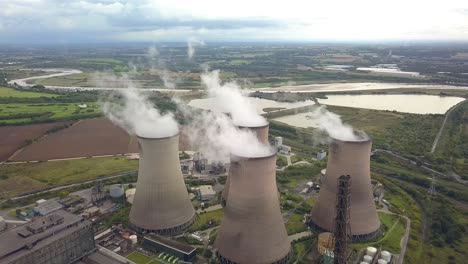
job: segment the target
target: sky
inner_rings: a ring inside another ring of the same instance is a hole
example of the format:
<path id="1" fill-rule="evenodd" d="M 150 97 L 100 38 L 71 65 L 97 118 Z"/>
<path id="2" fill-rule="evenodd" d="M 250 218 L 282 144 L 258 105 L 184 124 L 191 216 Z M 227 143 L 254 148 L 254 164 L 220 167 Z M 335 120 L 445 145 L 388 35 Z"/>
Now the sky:
<path id="1" fill-rule="evenodd" d="M 324 1 L 302 0 L 237 0 L 233 1 L 213 0 L 27 0 L 0 0 L 0 43 L 70 43 L 161 42 L 184 41 L 195 38 L 206 42 L 227 41 L 311 41 L 322 42 L 361 41 L 368 42 L 433 40 L 448 41 L 468 41 L 468 0 L 397 0 L 387 1 L 365 0 L 330 0 Z"/>

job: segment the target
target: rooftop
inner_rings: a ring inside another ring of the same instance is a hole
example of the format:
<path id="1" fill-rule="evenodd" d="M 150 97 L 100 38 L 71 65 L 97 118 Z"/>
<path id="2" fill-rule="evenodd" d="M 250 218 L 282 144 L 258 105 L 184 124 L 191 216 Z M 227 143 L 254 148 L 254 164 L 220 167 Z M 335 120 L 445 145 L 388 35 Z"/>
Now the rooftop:
<path id="1" fill-rule="evenodd" d="M 9 263 L 13 260 L 32 251 L 30 249 L 39 249 L 49 244 L 53 241 L 60 239 L 90 223 L 82 218 L 62 210 L 58 210 L 52 214 L 35 219 L 28 223 L 6 231 L 0 234 L 0 256 L 0 263 Z M 8 241 L 7 244 L 3 242 Z"/>
<path id="2" fill-rule="evenodd" d="M 211 185 L 202 185 L 198 187 L 199 189 L 200 194 L 203 195 L 215 195 L 216 193 L 213 189 Z"/>

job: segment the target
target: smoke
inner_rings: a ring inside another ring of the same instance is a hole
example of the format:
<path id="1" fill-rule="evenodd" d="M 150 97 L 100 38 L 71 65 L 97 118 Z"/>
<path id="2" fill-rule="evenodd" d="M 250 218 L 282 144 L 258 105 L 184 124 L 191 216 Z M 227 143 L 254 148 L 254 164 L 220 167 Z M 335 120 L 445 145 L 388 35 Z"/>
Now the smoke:
<path id="1" fill-rule="evenodd" d="M 199 40 L 195 38 L 190 38 L 187 42 L 187 47 L 188 45 L 187 52 L 188 58 L 191 60 L 195 54 L 195 48 L 200 46 L 204 46 L 206 44 L 201 40 Z"/>
<path id="2" fill-rule="evenodd" d="M 193 148 L 198 150 L 204 154 L 204 156 L 210 160 L 219 162 L 227 160 L 231 154 L 244 157 L 261 157 L 273 154 L 273 150 L 268 144 L 264 144 L 260 142 L 253 131 L 238 128 L 226 114 L 195 109 L 188 106 L 181 102 L 175 100 L 180 111 L 188 122 L 186 125 L 187 131 L 190 131 L 188 138 Z"/>
<path id="3" fill-rule="evenodd" d="M 146 56 L 150 65 L 150 72 L 152 73 L 156 73 L 160 78 L 163 82 L 164 87 L 171 89 L 175 89 L 176 85 L 177 79 L 173 78 L 168 70 L 167 70 L 165 62 L 160 56 L 160 54 L 158 50 L 155 46 L 151 46 L 148 50 Z"/>
<path id="4" fill-rule="evenodd" d="M 202 83 L 207 87 L 209 95 L 214 97 L 216 106 L 216 108 L 225 113 L 229 113 L 231 116 L 234 124 L 247 127 L 254 127 L 266 125 L 267 121 L 262 116 L 257 113 L 255 106 L 249 99 L 249 98 L 243 95 L 239 86 L 235 82 L 230 82 L 222 84 L 219 76 L 220 70 L 215 70 L 210 72 L 208 71 L 201 75 Z"/>
<path id="5" fill-rule="evenodd" d="M 327 110 L 325 106 L 320 106 L 309 114 L 307 117 L 312 120 L 318 125 L 318 129 L 325 132 L 332 138 L 345 141 L 360 141 L 368 139 L 368 136 L 364 132 L 360 131 L 356 131 L 349 125 L 343 123 L 340 116 Z"/>
<path id="6" fill-rule="evenodd" d="M 114 91 L 102 102 L 102 109 L 107 118 L 117 125 L 123 128 L 130 134 L 150 138 L 158 138 L 172 136 L 178 133 L 178 125 L 172 113 L 168 113 L 164 114 L 160 113 L 143 93 L 143 92 L 133 86 L 133 85 L 128 79 L 113 77 L 127 83 L 128 88 Z"/>

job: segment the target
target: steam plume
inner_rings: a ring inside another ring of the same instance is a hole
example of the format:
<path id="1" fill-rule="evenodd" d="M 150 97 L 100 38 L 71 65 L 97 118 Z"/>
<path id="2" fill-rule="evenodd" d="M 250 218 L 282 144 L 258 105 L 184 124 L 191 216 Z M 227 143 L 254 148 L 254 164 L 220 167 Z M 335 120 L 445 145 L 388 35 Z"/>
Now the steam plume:
<path id="1" fill-rule="evenodd" d="M 235 82 L 230 82 L 222 84 L 219 77 L 219 70 L 215 70 L 210 72 L 206 72 L 201 75 L 202 82 L 207 87 L 209 94 L 215 98 L 216 107 L 222 111 L 222 112 L 231 114 L 234 124 L 247 127 L 253 127 L 262 126 L 267 124 L 266 120 L 256 112 L 255 106 L 249 101 L 248 97 L 244 96 L 241 91 L 239 86 Z"/>
<path id="2" fill-rule="evenodd" d="M 364 132 L 360 131 L 356 131 L 349 125 L 343 123 L 339 115 L 328 111 L 325 106 L 320 106 L 308 115 L 308 118 L 315 121 L 318 125 L 318 129 L 326 132 L 330 137 L 341 140 L 346 141 L 360 141 L 368 139 L 368 136 Z"/>
<path id="3" fill-rule="evenodd" d="M 188 58 L 191 59 L 192 59 L 195 54 L 195 48 L 200 46 L 204 46 L 205 44 L 204 42 L 195 38 L 190 38 L 187 42 L 188 47 L 187 50 Z"/>
<path id="4" fill-rule="evenodd" d="M 123 128 L 130 134 L 150 138 L 156 138 L 172 136 L 178 133 L 178 126 L 172 113 L 161 114 L 142 92 L 130 85 L 128 89 L 120 89 L 111 94 L 102 105 L 103 112 L 113 123 Z"/>
<path id="5" fill-rule="evenodd" d="M 238 156 L 255 157 L 265 156 L 275 153 L 269 145 L 263 144 L 259 141 L 254 133 L 248 130 L 238 128 L 226 114 L 207 111 L 196 110 L 176 100 L 178 107 L 188 122 L 186 126 L 190 133 L 188 137 L 192 146 L 200 151 L 209 159 L 213 161 L 225 161 L 231 153 Z"/>
<path id="6" fill-rule="evenodd" d="M 148 50 L 146 56 L 150 65 L 150 71 L 153 73 L 157 73 L 161 80 L 162 80 L 165 87 L 171 89 L 175 89 L 176 87 L 176 80 L 170 74 L 166 67 L 164 60 L 159 57 L 160 54 L 158 50 L 155 46 L 151 46 Z"/>

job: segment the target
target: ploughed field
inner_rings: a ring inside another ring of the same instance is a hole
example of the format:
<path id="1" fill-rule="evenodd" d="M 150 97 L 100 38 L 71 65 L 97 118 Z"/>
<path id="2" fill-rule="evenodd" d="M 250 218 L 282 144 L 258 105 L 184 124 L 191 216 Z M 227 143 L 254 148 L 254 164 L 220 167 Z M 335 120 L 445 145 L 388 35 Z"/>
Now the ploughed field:
<path id="1" fill-rule="evenodd" d="M 8 159 L 15 151 L 48 133 L 56 129 L 72 124 L 74 122 L 58 122 L 54 123 L 38 124 L 19 126 L 0 126 L 0 161 L 4 161 Z"/>
<path id="2" fill-rule="evenodd" d="M 27 146 L 13 157 L 12 156 L 11 161 L 42 161 L 56 159 L 61 159 L 85 157 L 121 154 L 138 152 L 138 144 L 135 137 L 131 137 L 122 129 L 116 126 L 105 118 L 94 118 L 96 119 L 81 120 L 70 127 L 49 135 L 39 141 Z"/>

